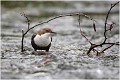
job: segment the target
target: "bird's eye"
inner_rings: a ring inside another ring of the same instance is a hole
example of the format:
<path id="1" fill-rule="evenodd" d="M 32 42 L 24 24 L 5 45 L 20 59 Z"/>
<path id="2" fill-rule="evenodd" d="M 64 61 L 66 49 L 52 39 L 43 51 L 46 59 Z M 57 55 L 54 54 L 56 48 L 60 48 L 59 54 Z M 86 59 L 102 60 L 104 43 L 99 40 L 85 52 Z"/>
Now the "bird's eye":
<path id="1" fill-rule="evenodd" d="M 46 30 L 46 32 L 51 32 L 48 30 Z"/>
<path id="2" fill-rule="evenodd" d="M 47 32 L 48 32 L 48 30 L 44 30 Z"/>

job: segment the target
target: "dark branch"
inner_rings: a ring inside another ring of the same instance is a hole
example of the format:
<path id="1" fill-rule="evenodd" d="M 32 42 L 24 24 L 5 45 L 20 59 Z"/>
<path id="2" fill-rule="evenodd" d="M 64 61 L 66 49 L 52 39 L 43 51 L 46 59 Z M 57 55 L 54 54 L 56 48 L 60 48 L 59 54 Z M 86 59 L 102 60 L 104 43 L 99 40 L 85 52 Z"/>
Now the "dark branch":
<path id="1" fill-rule="evenodd" d="M 96 32 L 96 28 L 95 23 L 97 21 L 93 20 L 94 19 L 89 16 L 82 13 L 74 13 L 59 15 L 58 16 L 48 19 L 48 20 L 37 24 L 32 27 L 30 27 L 30 21 L 26 15 L 24 14 L 22 14 L 27 20 L 28 25 L 27 23 L 28 26 L 28 29 L 24 32 L 22 29 L 22 37 L 21 46 L 22 44 L 21 48 L 21 52 L 25 51 L 24 50 L 23 47 L 23 43 L 25 35 L 32 29 L 38 26 L 49 22 L 54 20 L 58 18 L 69 16 L 79 16 L 79 17 L 78 21 L 81 35 L 88 41 L 91 45 L 88 51 L 87 52 L 88 56 L 89 55 L 91 51 L 97 52 L 97 54 L 99 54 L 105 51 L 114 45 L 119 45 L 119 42 L 114 43 L 108 42 L 105 41 L 108 39 L 106 35 L 107 31 L 111 31 L 114 25 L 114 23 L 110 24 L 110 28 L 108 30 L 107 27 L 108 24 L 107 23 L 109 15 L 113 7 L 116 7 L 114 6 L 120 2 L 118 2 L 116 3 L 111 5 L 111 6 L 108 12 L 105 20 L 104 31 L 104 41 L 103 42 L 99 44 L 95 44 L 90 41 L 84 34 L 81 29 L 80 24 L 80 17 L 83 16 L 93 21 L 93 27 L 95 32 Z M 104 46 L 102 45 L 111 45 L 105 48 L 100 52 L 95 49 L 95 48 L 100 47 Z"/>
<path id="2" fill-rule="evenodd" d="M 22 34 L 22 41 L 21 42 L 22 42 L 22 46 L 21 46 L 21 52 L 25 51 L 23 50 L 23 41 L 26 34 L 32 29 L 40 25 L 47 23 L 58 18 L 60 18 L 60 17 L 66 17 L 66 16 L 76 16 L 76 15 L 80 15 L 85 17 L 93 21 L 95 21 L 95 20 L 93 20 L 92 18 L 82 13 L 70 13 L 70 14 L 63 14 L 63 15 L 59 15 L 48 20 L 40 23 L 41 23 L 37 24 L 30 28 L 30 21 L 28 18 L 24 13 L 22 13 L 22 16 L 24 16 L 27 19 L 27 23 L 28 23 L 28 29 L 25 32 L 24 31 L 22 32 L 23 34 Z M 23 32 L 24 32 L 24 33 Z"/>
<path id="3" fill-rule="evenodd" d="M 104 31 L 104 36 L 105 38 L 103 43 L 105 43 L 107 39 L 106 34 L 107 30 L 108 31 L 106 27 L 107 27 L 107 23 L 109 15 L 113 7 L 117 5 L 119 2 L 114 3 L 116 4 L 111 4 L 111 6 L 108 12 L 105 20 Z"/>
<path id="4" fill-rule="evenodd" d="M 21 47 L 21 52 L 25 51 L 23 49 L 23 45 L 24 35 L 24 31 L 22 29 L 22 36 Z"/>
<path id="5" fill-rule="evenodd" d="M 80 26 L 80 14 L 79 16 L 78 22 L 79 24 L 80 32 L 83 37 L 92 45 L 92 41 L 91 43 L 89 40 L 83 33 Z"/>
<path id="6" fill-rule="evenodd" d="M 96 28 L 94 20 L 93 22 L 93 27 L 95 32 L 96 32 Z"/>
<path id="7" fill-rule="evenodd" d="M 108 47 L 107 47 L 100 52 L 103 52 L 112 47 L 114 44 L 112 44 Z"/>
<path id="8" fill-rule="evenodd" d="M 27 30 L 25 33 L 26 34 L 32 29 L 38 26 L 49 22 L 58 18 L 69 16 L 73 16 L 80 15 L 85 17 L 93 21 L 96 21 L 94 20 L 90 17 L 82 13 L 69 13 L 71 14 L 67 14 L 59 15 L 55 17 L 51 18 L 48 20 L 35 25 Z"/>
<path id="9" fill-rule="evenodd" d="M 113 7 L 115 7 L 115 5 L 116 5 L 120 2 L 116 2 L 115 4 L 111 4 L 111 6 L 108 12 L 105 20 L 104 33 L 104 41 L 102 43 L 95 45 L 97 44 L 91 44 L 90 42 L 91 46 L 87 52 L 88 56 L 92 50 L 97 52 L 97 55 L 104 52 L 105 51 L 114 45 L 119 45 L 119 42 L 114 43 L 108 42 L 105 41 L 108 39 L 106 35 L 107 31 L 111 31 L 111 28 L 112 30 L 114 23 L 115 25 L 114 21 L 111 25 L 110 23 L 110 28 L 108 29 L 106 28 L 108 24 L 107 23 L 109 15 Z M 104 45 L 111 45 L 109 46 L 101 51 L 101 52 L 96 51 L 96 49 L 93 49 L 100 46 L 101 47 Z M 93 24 L 94 30 L 96 29 L 94 25 Z M 91 42 L 89 40 L 86 41 Z"/>

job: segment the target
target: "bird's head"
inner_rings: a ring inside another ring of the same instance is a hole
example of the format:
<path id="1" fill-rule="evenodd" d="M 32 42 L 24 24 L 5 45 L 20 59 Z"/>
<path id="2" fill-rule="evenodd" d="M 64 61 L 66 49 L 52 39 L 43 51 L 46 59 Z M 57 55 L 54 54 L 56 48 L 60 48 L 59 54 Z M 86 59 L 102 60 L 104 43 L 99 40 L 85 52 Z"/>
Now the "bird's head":
<path id="1" fill-rule="evenodd" d="M 56 32 L 53 32 L 52 29 L 51 29 L 47 27 L 46 28 L 42 28 L 36 33 L 40 35 L 48 33 L 46 34 L 50 35 L 56 34 Z"/>

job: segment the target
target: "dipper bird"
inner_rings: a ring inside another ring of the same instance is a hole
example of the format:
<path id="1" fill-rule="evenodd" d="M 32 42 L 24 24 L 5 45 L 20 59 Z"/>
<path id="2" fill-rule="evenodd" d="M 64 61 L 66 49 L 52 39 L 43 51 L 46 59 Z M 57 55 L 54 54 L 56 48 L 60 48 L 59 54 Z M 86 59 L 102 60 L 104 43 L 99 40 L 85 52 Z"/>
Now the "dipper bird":
<path id="1" fill-rule="evenodd" d="M 35 51 L 38 50 L 46 50 L 46 52 L 48 52 L 51 45 L 52 39 L 52 37 L 51 37 L 53 33 L 56 33 L 54 32 L 49 28 L 43 28 L 41 29 L 37 32 L 32 35 L 31 40 L 31 44 Z"/>

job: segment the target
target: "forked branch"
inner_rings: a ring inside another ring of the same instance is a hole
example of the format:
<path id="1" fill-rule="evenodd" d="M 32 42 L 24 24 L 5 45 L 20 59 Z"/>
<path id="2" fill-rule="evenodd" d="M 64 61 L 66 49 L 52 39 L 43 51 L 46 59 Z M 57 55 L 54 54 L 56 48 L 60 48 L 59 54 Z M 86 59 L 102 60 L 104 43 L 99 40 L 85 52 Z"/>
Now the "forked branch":
<path id="1" fill-rule="evenodd" d="M 44 21 L 35 25 L 32 27 L 30 27 L 30 21 L 28 17 L 23 13 L 22 16 L 24 16 L 26 18 L 28 27 L 26 31 L 23 31 L 22 29 L 22 35 L 21 48 L 21 52 L 24 52 L 24 48 L 23 45 L 25 34 L 26 36 L 28 32 L 32 29 L 40 25 L 42 25 L 49 22 L 54 20 L 58 18 L 69 16 L 78 16 L 79 17 L 78 21 L 81 35 L 88 41 L 91 45 L 88 51 L 87 52 L 88 56 L 89 55 L 91 51 L 97 52 L 97 55 L 102 53 L 114 45 L 119 45 L 119 42 L 114 42 L 116 43 L 112 42 L 106 42 L 107 38 L 108 39 L 106 34 L 107 32 L 112 30 L 115 23 L 114 22 L 111 24 L 110 25 L 107 23 L 108 19 L 110 13 L 113 8 L 114 7 L 120 2 L 115 2 L 117 3 L 111 4 L 111 6 L 108 12 L 105 20 L 104 31 L 104 39 L 102 43 L 98 44 L 92 43 L 84 34 L 81 29 L 80 24 L 80 17 L 83 16 L 87 18 L 88 18 L 88 19 L 93 21 L 93 28 L 95 32 L 97 31 L 96 28 L 95 23 L 96 21 L 92 18 L 89 16 L 82 13 L 74 13 L 59 15 L 57 16 L 49 19 L 46 21 Z M 104 46 L 102 45 L 109 45 L 109 46 L 105 48 L 101 51 L 96 50 L 95 48 L 100 47 Z M 107 28 L 107 24 L 108 25 L 110 26 L 108 30 Z"/>
<path id="2" fill-rule="evenodd" d="M 78 21 L 80 29 L 80 32 L 81 34 L 91 45 L 88 51 L 87 52 L 88 56 L 89 55 L 91 51 L 97 52 L 97 55 L 103 53 L 105 53 L 103 52 L 110 48 L 114 45 L 119 45 L 119 42 L 112 43 L 110 42 L 106 42 L 107 38 L 108 40 L 106 33 L 108 32 L 106 31 L 111 31 L 115 23 L 114 22 L 108 26 L 110 26 L 109 30 L 108 28 L 107 30 L 107 24 L 109 23 L 107 23 L 109 15 L 113 7 L 115 7 L 115 5 L 116 5 L 120 2 L 115 2 L 117 3 L 111 4 L 111 6 L 108 12 L 105 20 L 104 31 L 104 41 L 103 42 L 99 44 L 95 44 L 90 41 L 83 33 L 81 30 L 80 23 L 80 15 Z M 95 48 L 100 47 L 104 46 L 102 45 L 111 45 L 105 48 L 101 51 L 100 52 L 95 49 Z M 95 33 L 96 31 L 95 22 L 93 22 L 93 26 Z"/>
<path id="3" fill-rule="evenodd" d="M 28 29 L 25 31 L 22 30 L 22 35 L 21 48 L 21 52 L 25 52 L 24 51 L 23 47 L 24 49 L 23 44 L 25 35 L 32 29 L 40 25 L 42 25 L 49 22 L 61 17 L 71 16 L 75 16 L 80 15 L 85 17 L 95 22 L 96 21 L 92 19 L 94 18 L 90 18 L 92 17 L 86 15 L 82 13 L 73 13 L 67 14 L 59 15 L 55 17 L 51 18 L 48 20 L 37 24 L 32 27 L 30 27 L 30 21 L 28 17 L 27 18 L 27 14 L 26 16 L 23 12 L 22 15 L 23 16 L 27 19 L 27 24 L 28 22 L 27 26 L 28 24 Z"/>

